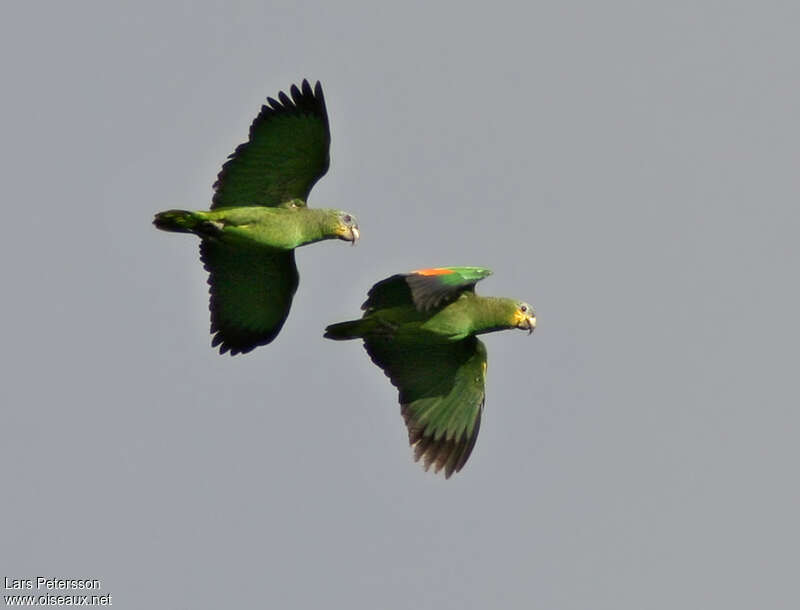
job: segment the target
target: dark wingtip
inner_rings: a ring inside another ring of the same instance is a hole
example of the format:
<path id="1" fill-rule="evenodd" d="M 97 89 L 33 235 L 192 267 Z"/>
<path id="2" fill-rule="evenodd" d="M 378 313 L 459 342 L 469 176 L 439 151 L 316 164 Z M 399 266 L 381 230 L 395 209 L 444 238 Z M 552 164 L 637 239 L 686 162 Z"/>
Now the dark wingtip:
<path id="1" fill-rule="evenodd" d="M 409 444 L 414 449 L 414 462 L 422 462 L 423 469 L 427 472 L 432 466 L 435 474 L 442 472 L 447 480 L 454 474 L 460 472 L 468 460 L 475 446 L 479 431 L 483 408 L 482 403 L 471 434 L 466 430 L 462 431 L 457 438 L 447 438 L 443 436 L 437 439 L 435 435 L 426 435 L 423 426 L 413 420 L 408 405 L 401 405 L 401 412 L 407 427 L 409 435 Z"/>
<path id="2" fill-rule="evenodd" d="M 220 330 L 215 330 L 212 325 L 212 333 L 216 333 L 212 338 L 211 344 L 212 348 L 219 347 L 219 355 L 227 354 L 231 356 L 243 355 L 252 351 L 256 348 L 271 343 L 277 336 L 277 332 L 269 337 L 253 341 L 251 338 L 237 337 L 233 335 L 223 337 L 224 333 Z"/>

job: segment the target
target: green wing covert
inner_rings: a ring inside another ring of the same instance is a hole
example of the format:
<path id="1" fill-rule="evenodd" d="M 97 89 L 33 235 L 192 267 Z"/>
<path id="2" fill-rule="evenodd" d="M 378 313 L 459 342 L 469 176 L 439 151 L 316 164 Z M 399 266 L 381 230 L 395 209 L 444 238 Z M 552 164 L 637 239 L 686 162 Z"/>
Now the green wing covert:
<path id="1" fill-rule="evenodd" d="M 422 460 L 426 471 L 432 466 L 436 473 L 443 469 L 446 479 L 462 468 L 473 450 L 478 434 L 485 397 L 485 378 L 487 363 L 487 354 L 484 344 L 473 336 L 455 343 L 426 345 L 396 342 L 386 338 L 372 337 L 364 339 L 365 348 L 374 363 L 380 367 L 398 389 L 401 411 L 408 429 L 410 444 L 415 448 L 415 460 Z"/>
<path id="2" fill-rule="evenodd" d="M 214 185 L 215 192 L 211 208 L 251 205 L 277 206 L 292 199 L 306 201 L 311 188 L 328 171 L 330 139 L 328 117 L 321 85 L 318 80 L 313 90 L 307 80 L 303 80 L 301 88 L 291 85 L 291 98 L 283 92 L 279 93 L 278 100 L 270 97 L 250 127 L 249 140 L 236 148 L 222 168 Z"/>
<path id="3" fill-rule="evenodd" d="M 220 354 L 229 351 L 231 355 L 248 352 L 258 346 L 270 343 L 278 334 L 287 318 L 299 280 L 294 251 L 272 253 L 253 248 L 228 248 L 219 242 L 211 240 L 203 240 L 200 245 L 200 255 L 206 269 L 209 273 L 210 300 L 212 347 L 220 346 Z"/>
<path id="4" fill-rule="evenodd" d="M 409 273 L 396 274 L 378 282 L 368 292 L 367 299 L 361 306 L 362 310 L 369 311 L 412 303 L 418 311 L 429 311 L 455 299 L 464 290 L 474 291 L 475 284 L 492 273 L 489 269 L 477 267 L 442 267 L 416 270 Z"/>

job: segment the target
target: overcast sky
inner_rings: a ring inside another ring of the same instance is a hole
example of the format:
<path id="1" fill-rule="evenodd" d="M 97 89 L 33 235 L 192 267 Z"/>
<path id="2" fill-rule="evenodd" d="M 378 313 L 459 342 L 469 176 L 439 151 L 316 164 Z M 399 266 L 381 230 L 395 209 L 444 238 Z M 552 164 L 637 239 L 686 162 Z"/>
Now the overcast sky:
<path id="1" fill-rule="evenodd" d="M 7 4 L 0 15 L 1 121 L 4 200 L 2 321 L 0 577 L 98 578 L 117 608 L 559 609 L 792 609 L 800 607 L 800 533 L 798 345 L 800 194 L 800 4 L 789 2 L 410 2 L 36 2 Z M 275 343 L 241 357 L 220 356 L 210 347 L 207 288 L 194 236 L 160 233 L 150 225 L 153 213 L 173 207 L 208 208 L 213 180 L 265 100 L 306 77 L 323 83 L 332 131 L 331 169 L 310 194 L 310 205 L 345 209 L 358 215 L 363 237 L 356 248 L 327 241 L 297 251 L 301 282 L 290 318 Z M 516 330 L 486 336 L 489 358 L 486 411 L 476 447 L 465 469 L 447 481 L 414 465 L 394 389 L 357 344 L 322 340 L 324 325 L 357 316 L 368 287 L 391 273 L 441 265 L 479 265 L 495 270 L 477 291 L 527 300 L 537 308 L 539 326 L 532 338 Z"/>

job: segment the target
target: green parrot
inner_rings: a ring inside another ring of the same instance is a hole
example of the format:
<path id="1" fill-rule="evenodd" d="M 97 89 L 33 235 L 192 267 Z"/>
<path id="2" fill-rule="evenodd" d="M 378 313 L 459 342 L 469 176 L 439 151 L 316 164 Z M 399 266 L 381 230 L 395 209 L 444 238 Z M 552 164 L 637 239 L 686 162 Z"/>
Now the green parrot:
<path id="1" fill-rule="evenodd" d="M 321 85 L 318 81 L 313 89 L 305 79 L 300 88 L 292 84 L 289 96 L 280 91 L 277 101 L 271 97 L 251 125 L 247 142 L 239 145 L 224 164 L 217 178 L 210 211 L 169 210 L 155 215 L 154 226 L 165 231 L 191 233 L 200 237 L 200 258 L 209 274 L 212 347 L 219 346 L 220 353 L 240 354 L 269 343 L 277 336 L 288 315 L 299 281 L 294 252 L 295 248 L 326 239 L 340 239 L 354 243 L 360 237 L 357 221 L 353 215 L 340 210 L 307 208 L 306 200 L 312 187 L 328 171 L 330 137 L 328 117 Z"/>
<path id="2" fill-rule="evenodd" d="M 443 470 L 446 478 L 461 470 L 471 454 L 477 438 L 485 399 L 485 378 L 487 367 L 487 350 L 476 335 L 505 329 L 520 328 L 532 333 L 536 326 L 535 311 L 527 303 L 511 299 L 475 295 L 475 283 L 491 274 L 490 270 L 476 266 L 423 269 L 391 276 L 373 285 L 362 307 L 364 313 L 361 319 L 328 325 L 324 337 L 336 340 L 363 339 L 365 348 L 374 363 L 381 368 L 399 392 L 399 401 L 416 461 L 422 459 L 426 472 L 432 464 L 436 473 Z"/>

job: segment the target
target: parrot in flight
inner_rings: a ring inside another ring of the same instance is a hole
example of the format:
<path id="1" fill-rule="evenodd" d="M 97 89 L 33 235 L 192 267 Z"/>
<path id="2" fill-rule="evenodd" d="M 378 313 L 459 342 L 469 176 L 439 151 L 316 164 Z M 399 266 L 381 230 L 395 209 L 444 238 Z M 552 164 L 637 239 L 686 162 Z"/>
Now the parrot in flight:
<path id="1" fill-rule="evenodd" d="M 156 214 L 153 223 L 160 230 L 196 234 L 200 239 L 200 258 L 209 274 L 212 347 L 219 346 L 220 353 L 243 354 L 274 340 L 287 318 L 299 280 L 294 251 L 298 247 L 328 239 L 340 239 L 354 244 L 359 237 L 358 223 L 354 215 L 340 210 L 308 208 L 306 201 L 313 186 L 329 169 L 330 136 L 328 117 L 321 84 L 317 82 L 313 89 L 306 79 L 300 86 L 292 85 L 289 95 L 281 91 L 276 99 L 269 97 L 250 127 L 249 140 L 238 146 L 223 165 L 215 183 L 211 209 L 207 211 L 169 210 Z"/>
<path id="2" fill-rule="evenodd" d="M 444 267 L 418 270 L 389 277 L 372 286 L 362 307 L 363 315 L 360 319 L 328 325 L 324 334 L 326 338 L 337 340 L 361 339 L 369 356 L 398 389 L 401 408 L 416 462 L 422 460 L 426 472 L 432 465 L 435 473 L 443 470 L 446 478 L 461 470 L 472 452 L 478 435 L 485 398 L 485 380 L 487 368 L 487 353 L 484 343 L 475 335 L 507 329 L 522 329 L 532 333 L 536 326 L 536 314 L 528 303 L 514 299 L 478 296 L 474 284 L 492 273 L 489 269 L 477 267 Z"/>

